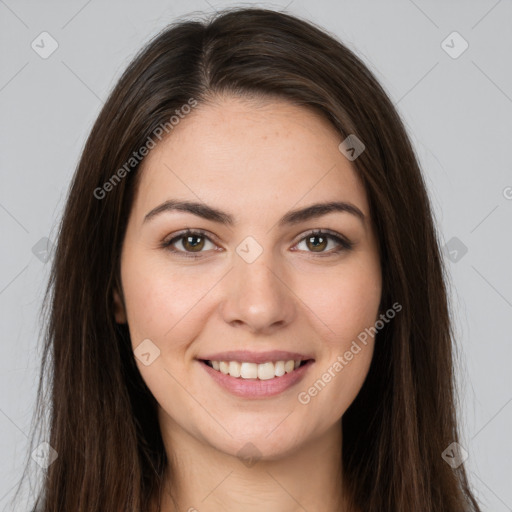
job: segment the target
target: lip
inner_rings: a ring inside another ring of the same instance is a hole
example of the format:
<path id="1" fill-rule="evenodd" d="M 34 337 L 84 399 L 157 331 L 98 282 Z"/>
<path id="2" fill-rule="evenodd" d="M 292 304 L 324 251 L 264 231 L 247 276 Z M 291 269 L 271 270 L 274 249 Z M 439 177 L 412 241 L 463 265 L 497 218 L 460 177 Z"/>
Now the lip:
<path id="1" fill-rule="evenodd" d="M 302 380 L 315 361 L 311 359 L 305 364 L 282 376 L 267 380 L 237 378 L 222 373 L 210 367 L 204 362 L 200 360 L 198 362 L 203 369 L 211 376 L 213 380 L 223 388 L 235 396 L 248 399 L 260 399 L 275 396 L 287 390 Z M 267 358 L 263 363 L 268 361 Z M 249 362 L 254 362 L 252 361 L 243 360 Z"/>
<path id="2" fill-rule="evenodd" d="M 198 360 L 221 361 L 228 361 L 249 362 L 259 364 L 270 362 L 294 360 L 305 360 L 314 359 L 312 355 L 307 355 L 294 352 L 282 351 L 277 350 L 262 352 L 255 352 L 243 350 L 238 350 L 234 351 L 228 351 L 197 357 Z"/>

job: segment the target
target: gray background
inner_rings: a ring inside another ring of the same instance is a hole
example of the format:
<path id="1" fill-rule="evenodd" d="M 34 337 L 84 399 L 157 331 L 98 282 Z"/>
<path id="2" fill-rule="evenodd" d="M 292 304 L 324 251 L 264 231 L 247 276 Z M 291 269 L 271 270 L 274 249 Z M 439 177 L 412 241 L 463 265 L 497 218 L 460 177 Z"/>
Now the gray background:
<path id="1" fill-rule="evenodd" d="M 470 454 L 465 463 L 484 510 L 495 512 L 512 511 L 512 395 L 510 322 L 512 310 L 511 236 L 512 202 L 512 169 L 510 157 L 512 125 L 512 5 L 510 0 L 468 1 L 313 1 L 289 0 L 279 3 L 241 3 L 286 10 L 320 24 L 351 47 L 372 69 L 393 100 L 407 126 L 425 174 L 443 244 L 449 244 L 446 257 L 449 264 L 455 325 L 461 349 L 458 371 L 463 448 Z M 184 1 L 30 1 L 0 0 L 1 73 L 0 78 L 0 219 L 2 242 L 0 273 L 1 343 L 0 371 L 0 509 L 6 507 L 26 461 L 40 355 L 38 314 L 49 269 L 46 238 L 53 242 L 70 180 L 86 137 L 108 93 L 135 52 L 159 30 L 178 17 L 193 11 L 212 12 L 233 3 L 210 0 Z M 34 40 L 40 52 L 51 49 L 49 36 L 37 37 L 45 30 L 58 42 L 58 49 L 45 60 L 30 46 Z M 452 36 L 442 43 L 455 30 L 470 44 L 466 51 L 453 58 L 463 47 L 462 40 Z M 41 469 L 31 461 L 36 477 Z"/>

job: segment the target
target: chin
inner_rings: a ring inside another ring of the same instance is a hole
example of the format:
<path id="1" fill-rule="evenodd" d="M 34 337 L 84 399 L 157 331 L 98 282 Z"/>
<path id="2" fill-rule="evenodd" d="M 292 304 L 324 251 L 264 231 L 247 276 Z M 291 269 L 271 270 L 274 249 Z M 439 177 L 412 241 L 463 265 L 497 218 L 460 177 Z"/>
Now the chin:
<path id="1" fill-rule="evenodd" d="M 299 450 L 302 443 L 298 442 L 293 432 L 291 432 L 289 427 L 284 430 L 277 429 L 273 432 L 267 427 L 260 430 L 253 428 L 245 428 L 241 425 L 240 430 L 229 429 L 232 437 L 226 436 L 222 439 L 213 439 L 209 436 L 204 441 L 217 450 L 223 453 L 231 455 L 240 459 L 244 464 L 245 458 L 249 461 L 275 461 L 286 457 L 294 453 Z M 245 464 L 249 467 L 250 463 Z"/>

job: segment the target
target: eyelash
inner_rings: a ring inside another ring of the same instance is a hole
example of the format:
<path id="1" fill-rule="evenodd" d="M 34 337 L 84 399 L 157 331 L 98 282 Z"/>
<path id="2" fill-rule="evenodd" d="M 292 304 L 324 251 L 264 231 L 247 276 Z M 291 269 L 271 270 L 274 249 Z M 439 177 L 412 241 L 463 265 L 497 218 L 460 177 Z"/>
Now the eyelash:
<path id="1" fill-rule="evenodd" d="M 348 240 L 328 230 L 313 230 L 305 235 L 298 241 L 296 245 L 313 236 L 321 236 L 335 241 L 341 246 L 334 250 L 328 252 L 318 253 L 310 252 L 315 255 L 321 257 L 326 257 L 339 254 L 344 251 L 349 251 L 353 248 L 354 244 Z M 202 237 L 214 243 L 207 234 L 207 233 L 201 230 L 194 230 L 188 229 L 169 240 L 162 243 L 162 248 L 164 248 L 175 254 L 188 258 L 195 259 L 202 257 L 202 252 L 196 253 L 192 253 L 185 251 L 177 250 L 171 246 L 176 242 L 188 236 L 197 236 Z"/>

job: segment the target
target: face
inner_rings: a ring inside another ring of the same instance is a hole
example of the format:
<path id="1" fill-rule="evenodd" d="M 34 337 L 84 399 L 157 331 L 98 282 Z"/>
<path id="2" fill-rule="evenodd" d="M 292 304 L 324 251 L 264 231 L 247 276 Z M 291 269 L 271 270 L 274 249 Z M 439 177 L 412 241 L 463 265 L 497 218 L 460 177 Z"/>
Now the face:
<path id="1" fill-rule="evenodd" d="M 326 121 L 311 111 L 282 102 L 250 103 L 234 98 L 225 98 L 212 105 L 200 105 L 151 151 L 144 161 L 122 248 L 121 279 L 124 306 L 116 293 L 116 321 L 128 323 L 139 371 L 158 403 L 162 430 L 180 432 L 223 453 L 235 455 L 251 441 L 261 458 L 280 458 L 335 428 L 361 388 L 368 371 L 373 352 L 373 337 L 361 343 L 361 334 L 377 321 L 381 292 L 381 272 L 378 246 L 370 217 L 366 192 L 349 160 L 337 149 L 342 139 Z M 339 203 L 334 209 L 310 209 L 312 204 Z M 219 371 L 203 361 L 220 360 Z M 185 203 L 199 203 L 191 212 Z"/>

